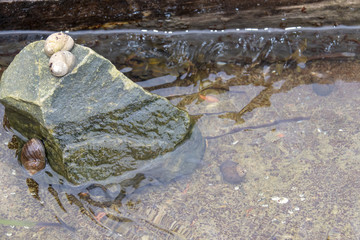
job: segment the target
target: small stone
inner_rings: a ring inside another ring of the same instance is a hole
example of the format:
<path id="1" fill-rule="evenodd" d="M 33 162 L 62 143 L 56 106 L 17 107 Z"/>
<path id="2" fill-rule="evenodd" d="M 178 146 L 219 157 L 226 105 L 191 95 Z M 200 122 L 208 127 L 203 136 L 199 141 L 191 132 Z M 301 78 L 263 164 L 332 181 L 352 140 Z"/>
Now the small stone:
<path id="1" fill-rule="evenodd" d="M 222 174 L 224 180 L 229 183 L 233 184 L 237 184 L 243 182 L 244 178 L 246 174 L 246 170 L 242 168 L 239 164 L 230 160 L 223 162 L 220 166 L 220 170 Z"/>
<path id="2" fill-rule="evenodd" d="M 319 96 L 328 96 L 334 89 L 334 85 L 332 84 L 322 84 L 314 83 L 312 86 L 313 91 Z"/>

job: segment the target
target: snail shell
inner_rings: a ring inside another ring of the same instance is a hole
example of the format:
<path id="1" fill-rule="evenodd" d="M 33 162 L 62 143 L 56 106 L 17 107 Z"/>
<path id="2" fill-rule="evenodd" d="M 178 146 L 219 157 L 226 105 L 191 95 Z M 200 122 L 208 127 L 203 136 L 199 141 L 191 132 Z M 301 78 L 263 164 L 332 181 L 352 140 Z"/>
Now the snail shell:
<path id="1" fill-rule="evenodd" d="M 59 51 L 52 55 L 49 61 L 49 67 L 51 72 L 53 76 L 61 77 L 65 75 L 72 70 L 75 64 L 75 57 L 71 52 L 67 51 Z"/>
<path id="2" fill-rule="evenodd" d="M 23 147 L 22 148 L 20 159 L 23 166 L 29 173 L 31 175 L 33 175 L 41 170 L 45 168 L 45 149 L 43 144 L 40 140 L 33 138 L 26 143 L 25 143 Z"/>
<path id="3" fill-rule="evenodd" d="M 47 56 L 51 56 L 55 53 L 59 51 L 70 51 L 74 45 L 74 40 L 68 35 L 62 32 L 52 33 L 46 40 L 45 43 L 44 50 Z"/>

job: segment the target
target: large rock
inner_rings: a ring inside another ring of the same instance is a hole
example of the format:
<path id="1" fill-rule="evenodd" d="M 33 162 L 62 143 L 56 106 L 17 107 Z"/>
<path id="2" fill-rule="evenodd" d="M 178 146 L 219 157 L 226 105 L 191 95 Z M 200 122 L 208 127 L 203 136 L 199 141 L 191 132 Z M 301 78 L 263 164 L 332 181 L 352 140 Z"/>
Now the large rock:
<path id="1" fill-rule="evenodd" d="M 48 66 L 49 59 L 43 51 L 44 41 L 39 41 L 28 45 L 18 54 L 3 75 L 0 84 L 0 101 L 6 106 L 6 114 L 12 128 L 28 138 L 36 137 L 44 141 L 48 160 L 53 169 L 74 184 L 78 184 L 90 181 L 100 181 L 110 177 L 122 175 L 126 172 L 138 169 L 146 165 L 148 160 L 154 159 L 159 155 L 171 151 L 182 142 L 190 130 L 191 126 L 189 117 L 187 113 L 175 107 L 164 98 L 147 92 L 127 78 L 112 65 L 109 61 L 88 48 L 76 44 L 72 51 L 76 58 L 76 64 L 72 72 L 60 78 L 51 75 Z"/>

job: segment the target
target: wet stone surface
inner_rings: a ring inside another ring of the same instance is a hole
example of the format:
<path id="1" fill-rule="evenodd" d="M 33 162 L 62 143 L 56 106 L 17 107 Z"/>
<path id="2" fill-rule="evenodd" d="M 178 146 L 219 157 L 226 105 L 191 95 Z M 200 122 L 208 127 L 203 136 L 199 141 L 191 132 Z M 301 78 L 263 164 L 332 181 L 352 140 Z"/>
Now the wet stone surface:
<path id="1" fill-rule="evenodd" d="M 165 98 L 151 94 L 135 84 L 121 73 L 107 60 L 88 48 L 76 45 L 72 51 L 76 58 L 76 65 L 72 71 L 63 77 L 59 78 L 52 76 L 48 68 L 48 58 L 43 51 L 44 41 L 39 41 L 29 45 L 17 55 L 13 62 L 3 74 L 0 87 L 0 94 L 1 102 L 5 105 L 7 117 L 12 128 L 28 139 L 35 137 L 43 141 L 45 145 L 48 162 L 53 169 L 72 183 L 79 184 L 94 181 L 105 183 L 111 178 L 118 177 L 114 182 L 119 182 L 125 179 L 125 173 L 131 173 L 131 179 L 139 171 L 143 172 L 153 168 L 159 168 L 160 161 L 157 157 L 172 151 L 186 139 L 191 133 L 190 119 L 187 113 L 175 107 Z M 190 157 L 198 158 L 201 154 L 192 154 L 197 148 L 191 149 L 191 143 L 188 150 L 183 148 L 183 154 L 190 153 Z M 177 172 L 174 168 L 171 172 Z"/>

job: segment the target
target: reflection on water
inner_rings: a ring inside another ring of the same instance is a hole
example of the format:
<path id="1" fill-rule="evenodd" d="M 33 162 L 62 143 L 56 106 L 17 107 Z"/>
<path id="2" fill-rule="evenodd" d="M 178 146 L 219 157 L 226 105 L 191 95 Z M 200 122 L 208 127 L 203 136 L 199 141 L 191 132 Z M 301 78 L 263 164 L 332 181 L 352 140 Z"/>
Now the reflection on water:
<path id="1" fill-rule="evenodd" d="M 59 238 L 100 239 L 327 239 L 358 239 L 360 235 L 359 208 L 360 190 L 358 155 L 360 151 L 359 136 L 359 80 L 357 76 L 360 28 L 336 28 L 332 29 L 310 29 L 245 31 L 161 33 L 147 32 L 70 32 L 79 44 L 88 46 L 108 58 L 129 77 L 150 91 L 166 97 L 175 105 L 186 110 L 195 118 L 207 144 L 202 166 L 193 174 L 164 184 L 149 182 L 146 188 L 133 185 L 145 177 L 140 174 L 120 191 L 114 186 L 105 186 L 95 183 L 80 187 L 70 187 L 49 169 L 45 175 L 54 180 L 50 183 L 39 177 L 30 178 L 17 162 L 11 133 L 1 128 L 0 195 L 0 219 L 15 220 L 11 226 L 1 225 L 1 235 L 14 238 L 47 238 L 55 236 Z M 2 72 L 22 47 L 32 41 L 46 37 L 48 33 L 29 33 L 0 34 L 0 64 Z M 226 171 L 220 172 L 220 165 L 228 160 L 247 170 L 243 181 L 235 184 L 226 183 Z M 24 227 L 24 220 L 35 224 Z"/>

